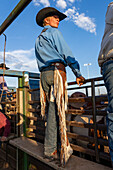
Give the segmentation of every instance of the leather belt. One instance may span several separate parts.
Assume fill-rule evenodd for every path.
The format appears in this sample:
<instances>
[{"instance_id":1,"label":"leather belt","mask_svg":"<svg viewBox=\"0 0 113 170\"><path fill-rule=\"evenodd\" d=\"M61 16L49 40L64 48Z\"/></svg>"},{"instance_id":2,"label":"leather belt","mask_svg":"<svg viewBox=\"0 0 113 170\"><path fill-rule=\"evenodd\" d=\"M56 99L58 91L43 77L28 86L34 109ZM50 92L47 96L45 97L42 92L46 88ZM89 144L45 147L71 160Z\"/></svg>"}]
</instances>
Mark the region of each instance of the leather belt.
<instances>
[{"instance_id":1,"label":"leather belt","mask_svg":"<svg viewBox=\"0 0 113 170\"><path fill-rule=\"evenodd\" d=\"M50 65L54 65L58 70L66 71L65 68L64 64L60 63L53 63Z\"/></svg>"},{"instance_id":2,"label":"leather belt","mask_svg":"<svg viewBox=\"0 0 113 170\"><path fill-rule=\"evenodd\" d=\"M60 63L52 63L50 66L43 68L41 72L43 71L47 71L52 70L54 71L55 67L59 70L64 71L66 72L64 64Z\"/></svg>"}]
</instances>

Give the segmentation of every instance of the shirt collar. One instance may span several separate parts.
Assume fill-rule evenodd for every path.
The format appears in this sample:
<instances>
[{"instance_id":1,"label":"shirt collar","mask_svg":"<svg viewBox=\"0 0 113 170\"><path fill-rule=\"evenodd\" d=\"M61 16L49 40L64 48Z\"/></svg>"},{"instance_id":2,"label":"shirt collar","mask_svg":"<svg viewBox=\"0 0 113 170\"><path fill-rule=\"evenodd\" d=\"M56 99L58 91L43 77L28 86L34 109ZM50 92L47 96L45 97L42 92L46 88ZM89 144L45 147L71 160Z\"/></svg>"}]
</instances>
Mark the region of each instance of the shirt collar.
<instances>
[{"instance_id":1,"label":"shirt collar","mask_svg":"<svg viewBox=\"0 0 113 170\"><path fill-rule=\"evenodd\" d=\"M43 27L45 28L51 28L51 26L50 25L46 25L46 26Z\"/></svg>"}]
</instances>

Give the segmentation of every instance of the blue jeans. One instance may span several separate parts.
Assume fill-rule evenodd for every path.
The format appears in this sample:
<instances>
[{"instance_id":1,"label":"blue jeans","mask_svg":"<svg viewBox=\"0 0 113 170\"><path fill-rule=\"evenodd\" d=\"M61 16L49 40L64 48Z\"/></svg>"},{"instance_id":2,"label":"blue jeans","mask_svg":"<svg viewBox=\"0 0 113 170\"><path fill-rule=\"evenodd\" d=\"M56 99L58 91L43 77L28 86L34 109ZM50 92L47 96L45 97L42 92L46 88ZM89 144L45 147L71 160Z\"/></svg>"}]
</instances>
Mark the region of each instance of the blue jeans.
<instances>
[{"instance_id":1,"label":"blue jeans","mask_svg":"<svg viewBox=\"0 0 113 170\"><path fill-rule=\"evenodd\" d=\"M50 156L56 149L57 151L57 139L58 129L59 125L58 127L58 122L57 109L56 102L51 102L49 99L51 87L54 83L54 66L51 66L51 69L44 69L46 70L42 71L41 76L41 81L43 90L45 91L48 102L48 107L47 111L48 109L47 116L47 122L45 134L44 149L44 153L46 156Z\"/></svg>"},{"instance_id":2,"label":"blue jeans","mask_svg":"<svg viewBox=\"0 0 113 170\"><path fill-rule=\"evenodd\" d=\"M103 65L102 69L102 73L105 84L107 90L108 96L108 103L107 114L106 118L107 128L108 137L110 152L112 164L113 162L113 60L110 60L104 64Z\"/></svg>"}]
</instances>

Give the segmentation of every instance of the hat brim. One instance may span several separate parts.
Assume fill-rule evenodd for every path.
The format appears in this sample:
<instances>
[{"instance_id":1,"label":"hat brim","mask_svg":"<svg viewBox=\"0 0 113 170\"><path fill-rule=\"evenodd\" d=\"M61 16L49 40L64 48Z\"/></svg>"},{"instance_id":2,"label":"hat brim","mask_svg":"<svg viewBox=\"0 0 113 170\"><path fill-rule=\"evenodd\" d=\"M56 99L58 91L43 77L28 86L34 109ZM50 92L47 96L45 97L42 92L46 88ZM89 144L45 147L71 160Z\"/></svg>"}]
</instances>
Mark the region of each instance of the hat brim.
<instances>
[{"instance_id":1,"label":"hat brim","mask_svg":"<svg viewBox=\"0 0 113 170\"><path fill-rule=\"evenodd\" d=\"M5 67L7 71L9 69L11 69L9 67Z\"/></svg>"},{"instance_id":2,"label":"hat brim","mask_svg":"<svg viewBox=\"0 0 113 170\"><path fill-rule=\"evenodd\" d=\"M5 67L6 70L11 69L9 67ZM4 69L2 68L5 68L1 66L0 68Z\"/></svg>"},{"instance_id":3,"label":"hat brim","mask_svg":"<svg viewBox=\"0 0 113 170\"><path fill-rule=\"evenodd\" d=\"M52 7L47 7L42 9L37 13L36 18L36 22L39 26L43 27L43 20L47 17L55 15L58 15L59 17L59 21L61 21L67 17L67 16L56 9Z\"/></svg>"},{"instance_id":4,"label":"hat brim","mask_svg":"<svg viewBox=\"0 0 113 170\"><path fill-rule=\"evenodd\" d=\"M6 64L2 63L0 64L0 68L2 68L3 70L4 66L6 70L11 69L8 67L6 67Z\"/></svg>"}]
</instances>

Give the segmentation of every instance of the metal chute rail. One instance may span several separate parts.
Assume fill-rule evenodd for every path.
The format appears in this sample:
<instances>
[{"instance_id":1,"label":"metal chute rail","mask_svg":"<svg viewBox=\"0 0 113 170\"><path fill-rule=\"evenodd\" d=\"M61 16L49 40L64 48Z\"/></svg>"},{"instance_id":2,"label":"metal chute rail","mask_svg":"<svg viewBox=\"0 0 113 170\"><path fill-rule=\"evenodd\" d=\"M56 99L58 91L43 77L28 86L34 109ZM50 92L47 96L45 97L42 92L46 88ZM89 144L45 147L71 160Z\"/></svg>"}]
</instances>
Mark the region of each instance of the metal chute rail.
<instances>
[{"instance_id":1,"label":"metal chute rail","mask_svg":"<svg viewBox=\"0 0 113 170\"><path fill-rule=\"evenodd\" d=\"M67 128L67 134L74 152L75 160L77 155L87 157L92 160L104 164L110 165L110 159L107 135L106 130L106 125L104 121L98 123L98 117L105 118L106 114L105 107L106 109L108 103L106 94L104 95L96 95L94 91L98 91L99 86L102 87L104 86L101 76L100 78L91 79L87 80L85 85L81 87L76 86L76 82L72 82L68 83L68 94L75 93L84 93L85 97L70 97L73 95L69 95L69 99L68 110L66 114L67 120L66 118ZM36 73L24 72L10 70L6 70L5 76L15 77L13 78L18 77L18 86L16 92L12 92L12 96L14 93L16 96L15 100L9 101L7 100L2 103L6 105L6 112L7 116L11 117L11 121L15 124L14 128L16 129L12 131L15 139L9 139L9 150L13 150L16 155L16 161L14 156L8 151L8 157L10 164L15 160L16 169L24 167L27 169L30 163L35 164L38 168L39 164L39 160L35 158L36 155L32 153L31 148L26 146L23 150L21 144L27 140L33 144L33 142L37 141L43 145L44 140L46 121L41 118L40 113L40 94L39 83L40 75ZM0 75L2 75L3 70L0 70ZM7 104L11 104L10 105L9 111ZM97 80L101 84L96 84ZM21 154L21 160L19 158ZM46 165L51 167L52 165ZM25 137L23 141L23 136ZM14 148L18 148L15 150ZM80 133L83 132L83 134Z\"/></svg>"}]
</instances>

